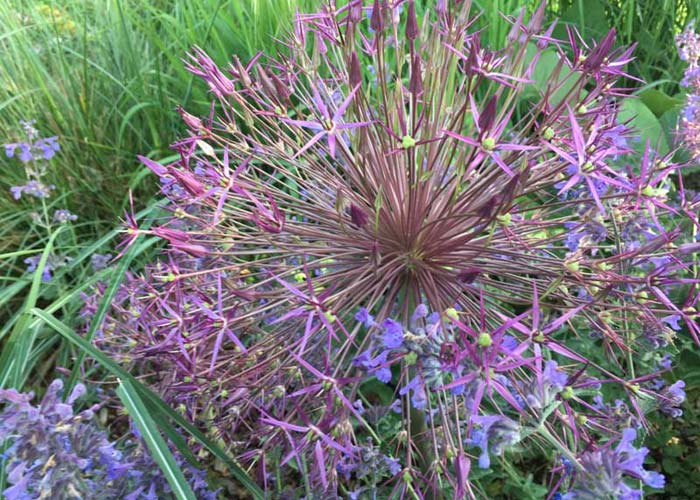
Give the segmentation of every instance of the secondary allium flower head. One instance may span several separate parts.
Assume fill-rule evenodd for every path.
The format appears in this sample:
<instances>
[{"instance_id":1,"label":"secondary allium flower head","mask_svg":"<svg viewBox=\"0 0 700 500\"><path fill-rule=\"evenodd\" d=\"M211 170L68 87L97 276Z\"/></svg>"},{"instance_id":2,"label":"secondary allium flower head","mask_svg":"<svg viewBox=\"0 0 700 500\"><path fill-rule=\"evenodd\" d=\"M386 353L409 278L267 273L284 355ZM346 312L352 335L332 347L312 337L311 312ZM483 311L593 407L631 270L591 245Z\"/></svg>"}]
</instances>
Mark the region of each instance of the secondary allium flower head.
<instances>
[{"instance_id":1,"label":"secondary allium flower head","mask_svg":"<svg viewBox=\"0 0 700 500\"><path fill-rule=\"evenodd\" d=\"M637 394L654 397L633 362L643 322L673 315L697 336L692 305L678 308L668 296L676 284L696 285L686 272L694 253L681 238L697 220L697 204L671 188L678 165L647 147L640 159L627 145L632 132L619 123L618 112L625 90L614 86L631 56L631 49L614 49L614 31L588 46L572 28L564 42L551 38L553 27L543 28L544 2L526 23L523 14L513 19L505 50L483 47L468 1L443 1L420 22L413 2L353 1L340 8L332 1L317 13L297 16L288 56L233 62L223 69L197 48L186 67L205 81L215 98L210 116L202 119L180 112L191 133L173 146L181 157L169 165L141 159L160 179L174 217L147 231L131 223L129 245L137 234L158 235L170 244L166 257L139 276L130 276L114 302L114 316L104 326L106 344L130 361L146 361L170 399L230 441L241 459L260 466L266 487L270 483L266 453L283 449L281 461L309 464L309 480L321 491L338 491L337 464L358 463L358 434L374 435L361 416L360 385L369 377L402 398L402 450L408 472L395 480L424 492L436 487L434 471L459 470L447 479L458 491L468 491L467 473L475 445L481 462L533 433L576 462L585 444L610 427L585 393L604 385L620 392L643 421ZM619 361L603 367L567 345L567 337L589 335L594 330L607 354ZM559 61L547 81L533 84L542 55ZM478 420L493 417L513 432L490 435ZM260 446L253 450L240 445L253 437Z\"/></svg>"}]
</instances>

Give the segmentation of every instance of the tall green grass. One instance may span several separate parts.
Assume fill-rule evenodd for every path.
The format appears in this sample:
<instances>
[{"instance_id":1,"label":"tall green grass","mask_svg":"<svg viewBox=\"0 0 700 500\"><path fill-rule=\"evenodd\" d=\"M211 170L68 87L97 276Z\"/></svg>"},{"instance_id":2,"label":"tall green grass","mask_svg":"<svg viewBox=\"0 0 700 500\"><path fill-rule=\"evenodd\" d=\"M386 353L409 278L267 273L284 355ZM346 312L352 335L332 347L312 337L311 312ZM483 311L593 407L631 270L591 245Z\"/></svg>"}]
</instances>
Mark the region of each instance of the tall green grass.
<instances>
[{"instance_id":1,"label":"tall green grass","mask_svg":"<svg viewBox=\"0 0 700 500\"><path fill-rule=\"evenodd\" d=\"M53 179L59 193L67 193L68 208L103 229L114 225L115 217L125 207L127 186L133 187L141 194L153 191L146 186L139 192L140 168L135 158L137 153L162 157L180 130L180 120L174 108L182 103L195 112L205 113L208 108L206 90L185 71L182 60L193 45L201 46L222 65L235 53L245 60L259 50L275 51L280 48L275 39L288 29L295 10L316 3L310 0L103 0L96 2L85 0L48 1L48 8L38 1L0 0L0 54L0 141L8 142L20 119L36 119L38 128L47 135L56 134L61 137L62 150ZM16 210L16 205L6 193L8 186L19 181L19 176L4 159L0 159L0 215Z\"/></svg>"}]
</instances>

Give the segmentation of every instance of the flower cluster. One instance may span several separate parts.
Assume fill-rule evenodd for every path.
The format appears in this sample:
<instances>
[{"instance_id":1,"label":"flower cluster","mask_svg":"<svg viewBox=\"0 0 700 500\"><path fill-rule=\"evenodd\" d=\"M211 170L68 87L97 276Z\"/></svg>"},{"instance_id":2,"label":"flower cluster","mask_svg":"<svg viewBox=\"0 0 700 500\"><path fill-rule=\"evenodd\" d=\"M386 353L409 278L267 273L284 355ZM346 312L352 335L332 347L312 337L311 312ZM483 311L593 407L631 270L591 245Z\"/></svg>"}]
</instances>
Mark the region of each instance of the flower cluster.
<instances>
[{"instance_id":1,"label":"flower cluster","mask_svg":"<svg viewBox=\"0 0 700 500\"><path fill-rule=\"evenodd\" d=\"M460 497L477 497L481 486L471 466L473 458L483 470L499 466L492 458L522 448L551 464L550 494L562 489L570 467L583 479L588 455L626 430L643 424L650 410L678 416L683 384L664 385L675 330L687 330L697 340L698 277L691 273L700 245L687 237L697 222L698 202L678 183L681 167L647 145L638 145L618 114L628 90L616 86L632 51L614 47L614 31L590 46L570 27L565 41L552 38L553 26L543 27L544 2L527 22L524 11L513 19L506 48L497 51L483 45L468 2L442 1L419 22L414 1L354 0L341 7L330 1L319 13L298 16L287 56L233 62L224 69L197 48L186 67L205 81L215 98L209 118L199 118L179 110L190 132L173 146L180 158L166 166L144 157L142 162L158 176L172 217L145 231L129 216L128 245L141 235L154 235L170 243L163 259L127 279L102 330L101 345L150 373L152 382L194 421L223 441L240 460L256 468L266 490L281 494L282 484L296 484L299 495L321 492L328 496L378 486L359 471L370 455L375 464L397 459L403 473L378 474L385 492L422 497L448 489ZM536 82L548 60L546 81Z\"/></svg>"},{"instance_id":2,"label":"flower cluster","mask_svg":"<svg viewBox=\"0 0 700 500\"><path fill-rule=\"evenodd\" d=\"M69 256L55 254L51 253L48 257L42 269L42 280L46 282L50 281L52 278L52 270L54 270L64 266L72 260ZM35 255L35 256L24 259L24 263L27 264L27 271L31 273L36 271L39 265L41 259L41 255Z\"/></svg>"},{"instance_id":3,"label":"flower cluster","mask_svg":"<svg viewBox=\"0 0 700 500\"><path fill-rule=\"evenodd\" d=\"M607 446L595 451L584 452L581 457L581 463L583 467L576 482L576 486L568 493L559 497L562 500L637 500L642 498L642 490L633 488L625 482L625 475L641 481L646 485L653 488L663 488L665 483L664 476L655 472L646 470L642 467L649 450L643 447L638 449L632 443L636 440L637 433L633 428L624 429L619 442L615 448Z\"/></svg>"},{"instance_id":4,"label":"flower cluster","mask_svg":"<svg viewBox=\"0 0 700 500\"><path fill-rule=\"evenodd\" d=\"M36 226L43 229L49 236L59 226L77 220L77 216L65 209L56 209L51 212L45 201L57 187L46 182L48 171L48 163L60 149L57 136L41 138L33 120L21 122L26 139L21 142L4 144L5 153L8 158L17 158L22 164L26 179L25 184L10 187L10 192L15 200L20 200L23 196L38 199L37 205L40 205L40 211L31 212L31 219ZM63 266L71 260L68 256L52 253L42 271L42 277L44 281L49 281L52 276L51 271ZM27 271L32 273L36 270L41 256L32 256L24 260L28 267Z\"/></svg>"},{"instance_id":5,"label":"flower cluster","mask_svg":"<svg viewBox=\"0 0 700 500\"><path fill-rule=\"evenodd\" d=\"M683 143L685 147L696 160L700 160L700 35L695 30L694 23L690 23L682 33L676 36L676 40L681 60L685 61L688 65L681 85L687 89L686 103L682 111L681 123Z\"/></svg>"},{"instance_id":6,"label":"flower cluster","mask_svg":"<svg viewBox=\"0 0 700 500\"><path fill-rule=\"evenodd\" d=\"M74 414L73 403L87 391L84 385L78 383L64 403L61 398L63 383L56 379L50 386L38 406L32 405L33 393L20 393L13 389L0 390L0 403L5 405L0 412L0 444L6 446L2 459L6 469L9 487L2 492L6 500L22 500L32 498L72 499L79 498L121 498L133 500L167 498L171 491L166 479L139 439L120 450L94 422L95 406ZM198 498L216 500L216 494L208 489L204 473L186 463L178 454L178 460Z\"/></svg>"}]
</instances>

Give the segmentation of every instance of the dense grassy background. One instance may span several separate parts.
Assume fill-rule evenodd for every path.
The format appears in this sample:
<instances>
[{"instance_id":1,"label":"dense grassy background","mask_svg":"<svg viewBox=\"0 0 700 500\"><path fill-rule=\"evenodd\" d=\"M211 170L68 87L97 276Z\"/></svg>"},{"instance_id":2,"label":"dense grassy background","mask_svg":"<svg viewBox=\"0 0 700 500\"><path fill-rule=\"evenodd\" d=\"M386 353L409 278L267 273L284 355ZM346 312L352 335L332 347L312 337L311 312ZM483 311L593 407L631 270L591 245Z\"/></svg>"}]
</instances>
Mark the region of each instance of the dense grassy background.
<instances>
[{"instance_id":1,"label":"dense grassy background","mask_svg":"<svg viewBox=\"0 0 700 500\"><path fill-rule=\"evenodd\" d=\"M88 264L92 253L113 251L118 219L129 204L128 190L133 190L136 209L157 213L151 201L156 193L155 181L136 160L137 153L160 159L169 156L168 146L182 130L175 108L179 104L194 114L206 114L210 102L204 85L186 72L182 62L191 46L200 45L222 66L234 53L245 61L259 51L284 50L277 40L290 28L294 10L310 10L319 7L321 0L73 0L41 2L33 0L0 0L0 143L21 139L19 120L36 118L36 127L46 136L59 135L62 150L51 162L49 180L58 187L49 202L78 214L78 222L57 234L37 229L31 221L32 204L11 199L9 187L23 182L23 174L16 162L0 157L0 386L40 389L54 376L55 365L73 371L73 381L79 375L74 360L85 351L59 336L35 316L35 307L54 315L69 332L80 329L81 294L99 279L114 285L121 280L129 265L151 260L155 246L150 240L134 247L116 271L95 275ZM563 0L548 2L548 16L563 21L554 35L564 37L566 24L575 24L586 40L600 37L611 27L617 28L619 44L639 43L631 73L640 76L645 82L628 82L639 89L642 104L634 110L644 115L644 126L671 144L680 101L678 82L684 70L672 39L690 19L700 17L700 2L693 0ZM499 12L516 13L523 5L532 10L538 1L473 0L485 12L479 21L485 26L484 41L492 46L501 46L509 27ZM38 273L25 273L24 257L50 252L54 247L74 257L73 263L59 271L50 283L42 283ZM696 405L700 371L689 354L682 369L689 384L690 405ZM669 435L689 435L684 443L696 442L696 422L686 418ZM685 460L693 451L691 445L673 452ZM668 460L669 474L678 472L676 459ZM431 0L422 0L422 10L431 5ZM690 418L697 418L698 411L689 411Z\"/></svg>"},{"instance_id":2,"label":"dense grassy background","mask_svg":"<svg viewBox=\"0 0 700 500\"><path fill-rule=\"evenodd\" d=\"M243 2L237 0L167 1L72 1L43 3L31 1L0 0L0 22L3 27L0 46L3 56L0 65L0 127L4 139L10 139L20 119L34 118L46 135L59 134L63 150L54 180L74 211L85 214L98 229L113 226L115 215L123 211L127 186L137 188L142 178L134 155L138 153L160 157L168 154L168 144L177 136L181 121L174 109L178 103L195 112L204 112L208 104L205 90L184 68L182 61L191 46L200 45L223 64L235 53L246 60L258 50L276 50L276 39L288 26L279 20L290 20L295 9L313 3L290 0L270 0ZM0 206L0 213L17 210L4 193ZM4 167L3 186L17 180ZM148 196L152 189L141 189L138 193Z\"/></svg>"}]
</instances>

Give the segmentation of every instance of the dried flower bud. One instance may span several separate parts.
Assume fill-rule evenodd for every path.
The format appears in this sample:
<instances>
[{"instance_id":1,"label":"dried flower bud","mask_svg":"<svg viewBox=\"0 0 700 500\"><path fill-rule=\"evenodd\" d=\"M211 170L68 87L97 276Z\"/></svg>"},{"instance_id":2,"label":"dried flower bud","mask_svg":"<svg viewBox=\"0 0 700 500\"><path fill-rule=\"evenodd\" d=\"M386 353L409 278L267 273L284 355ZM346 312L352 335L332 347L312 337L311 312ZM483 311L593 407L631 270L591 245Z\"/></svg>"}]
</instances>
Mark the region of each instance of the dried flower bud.
<instances>
[{"instance_id":1,"label":"dried flower bud","mask_svg":"<svg viewBox=\"0 0 700 500\"><path fill-rule=\"evenodd\" d=\"M408 7L408 14L406 24L406 37L409 41L413 41L417 38L419 34L419 30L416 16L414 0L409 0Z\"/></svg>"}]
</instances>

